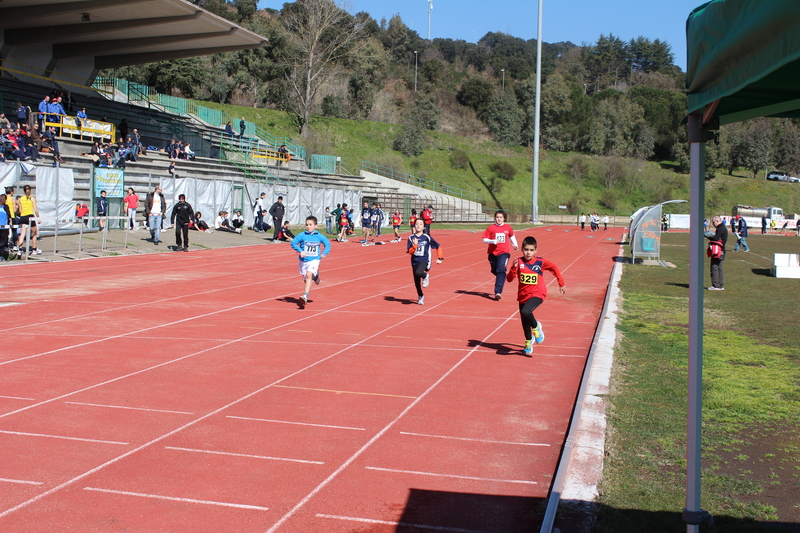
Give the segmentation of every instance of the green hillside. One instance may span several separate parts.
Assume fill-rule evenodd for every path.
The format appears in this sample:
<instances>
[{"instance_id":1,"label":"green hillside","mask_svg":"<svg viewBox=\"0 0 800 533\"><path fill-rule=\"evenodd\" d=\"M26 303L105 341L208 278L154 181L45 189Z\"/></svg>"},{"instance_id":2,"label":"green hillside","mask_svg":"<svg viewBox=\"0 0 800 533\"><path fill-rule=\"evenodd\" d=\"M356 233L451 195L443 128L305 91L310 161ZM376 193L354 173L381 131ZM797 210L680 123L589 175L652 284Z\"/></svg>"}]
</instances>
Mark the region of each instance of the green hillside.
<instances>
[{"instance_id":1,"label":"green hillside","mask_svg":"<svg viewBox=\"0 0 800 533\"><path fill-rule=\"evenodd\" d=\"M204 102L205 106L223 110L235 117L244 117L277 136L288 136L304 146L309 153L341 156L344 169L357 175L364 160L416 176L443 183L482 195L488 206L498 206L520 212L530 211L532 172L532 151L522 147L503 147L492 141L457 136L441 132L427 132L427 147L419 157L405 157L391 148L399 125L316 116L312 118L310 133L306 139L300 138L287 112ZM583 154L542 151L540 155L540 178L539 209L542 214L558 212L558 205L567 205L570 213L586 211L624 215L634 211L637 207L675 198L689 199L689 175L677 173L675 163L643 161L627 158L610 158ZM706 182L707 214L729 214L732 206L738 203L757 206L775 205L790 213L800 212L800 184L767 181L752 178L750 172L741 169L731 176L720 174ZM507 161L517 171L512 180L494 179L500 190L492 190L492 179L497 175L489 166L499 161ZM458 169L453 159L457 151L465 152L471 164ZM578 177L569 169L582 161L586 168L585 175ZM688 204L668 207L673 212L688 212Z\"/></svg>"}]
</instances>

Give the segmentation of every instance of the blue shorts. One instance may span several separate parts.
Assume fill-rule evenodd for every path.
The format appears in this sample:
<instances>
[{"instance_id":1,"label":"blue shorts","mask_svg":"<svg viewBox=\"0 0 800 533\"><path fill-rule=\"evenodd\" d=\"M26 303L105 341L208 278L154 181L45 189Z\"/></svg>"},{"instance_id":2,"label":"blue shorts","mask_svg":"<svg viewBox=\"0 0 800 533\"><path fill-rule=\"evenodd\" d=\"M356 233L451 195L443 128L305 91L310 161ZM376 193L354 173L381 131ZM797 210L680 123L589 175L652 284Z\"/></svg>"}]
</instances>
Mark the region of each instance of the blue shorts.
<instances>
[{"instance_id":1,"label":"blue shorts","mask_svg":"<svg viewBox=\"0 0 800 533\"><path fill-rule=\"evenodd\" d=\"M393 225L393 227L395 230L399 230L401 226L399 225Z\"/></svg>"},{"instance_id":2,"label":"blue shorts","mask_svg":"<svg viewBox=\"0 0 800 533\"><path fill-rule=\"evenodd\" d=\"M364 220L363 222L362 220L362 228L368 229L371 228L371 222L369 221Z\"/></svg>"}]
</instances>

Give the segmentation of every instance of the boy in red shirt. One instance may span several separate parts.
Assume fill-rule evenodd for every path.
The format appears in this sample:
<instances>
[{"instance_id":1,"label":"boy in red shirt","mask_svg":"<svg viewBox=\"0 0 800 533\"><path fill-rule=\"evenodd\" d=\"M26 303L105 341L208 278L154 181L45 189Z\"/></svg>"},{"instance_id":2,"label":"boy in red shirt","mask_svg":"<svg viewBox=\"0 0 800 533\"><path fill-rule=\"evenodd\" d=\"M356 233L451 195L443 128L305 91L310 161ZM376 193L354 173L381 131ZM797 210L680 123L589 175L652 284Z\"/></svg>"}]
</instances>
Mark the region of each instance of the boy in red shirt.
<instances>
[{"instance_id":1,"label":"boy in red shirt","mask_svg":"<svg viewBox=\"0 0 800 533\"><path fill-rule=\"evenodd\" d=\"M522 243L522 249L523 257L515 259L506 281L511 282L516 276L519 280L518 291L518 298L521 320L526 341L523 352L527 355L531 354L533 350L533 339L540 345L544 340L542 324L536 320L533 314L534 310L542 304L547 294L547 288L542 278L543 273L546 269L555 275L561 294L565 293L565 283L558 266L546 259L536 256L537 242L533 236L526 236Z\"/></svg>"},{"instance_id":2,"label":"boy in red shirt","mask_svg":"<svg viewBox=\"0 0 800 533\"><path fill-rule=\"evenodd\" d=\"M495 296L495 300L500 300L505 282L508 262L510 258L510 246L509 241L515 250L519 250L513 228L509 225L505 224L505 215L503 211L496 211L494 215L495 223L488 227L483 234L483 242L488 244L488 259L490 263L491 273L496 277L494 289Z\"/></svg>"},{"instance_id":3,"label":"boy in red shirt","mask_svg":"<svg viewBox=\"0 0 800 533\"><path fill-rule=\"evenodd\" d=\"M399 210L396 210L392 218L392 222L394 233L395 239L389 242L401 242L400 232L400 227L402 223L402 217L400 214Z\"/></svg>"}]
</instances>

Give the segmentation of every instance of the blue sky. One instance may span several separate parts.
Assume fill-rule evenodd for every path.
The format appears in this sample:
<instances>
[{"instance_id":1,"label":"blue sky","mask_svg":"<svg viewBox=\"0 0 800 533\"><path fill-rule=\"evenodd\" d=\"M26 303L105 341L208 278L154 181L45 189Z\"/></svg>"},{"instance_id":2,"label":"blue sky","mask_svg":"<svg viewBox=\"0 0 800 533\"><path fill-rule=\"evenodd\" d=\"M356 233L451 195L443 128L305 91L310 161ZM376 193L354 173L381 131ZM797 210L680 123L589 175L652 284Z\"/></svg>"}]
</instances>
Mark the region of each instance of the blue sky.
<instances>
[{"instance_id":1,"label":"blue sky","mask_svg":"<svg viewBox=\"0 0 800 533\"><path fill-rule=\"evenodd\" d=\"M704 0L673 0L669 1L647 0L543 0L543 41L548 43L568 41L578 44L595 42L600 35L611 33L626 41L641 35L652 40L659 39L669 43L675 56L675 63L686 71L685 23L690 11L702 4ZM525 40L537 37L537 0L433 0L434 8L431 13L431 37L458 39L474 42L489 31L502 32ZM425 39L428 34L428 0L402 0L394 2L383 0L349 0L349 11L353 13L365 11L378 21L399 14L404 22ZM259 0L259 8L267 7L280 10L285 1Z\"/></svg>"}]
</instances>

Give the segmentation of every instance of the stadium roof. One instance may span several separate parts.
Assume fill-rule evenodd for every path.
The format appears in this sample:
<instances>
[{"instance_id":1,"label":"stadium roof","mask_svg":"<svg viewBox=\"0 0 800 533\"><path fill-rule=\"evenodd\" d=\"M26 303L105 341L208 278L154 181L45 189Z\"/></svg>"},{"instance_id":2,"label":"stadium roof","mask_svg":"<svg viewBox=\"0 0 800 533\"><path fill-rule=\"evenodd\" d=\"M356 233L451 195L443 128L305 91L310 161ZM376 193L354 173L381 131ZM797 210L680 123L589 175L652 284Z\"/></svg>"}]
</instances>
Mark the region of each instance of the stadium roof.
<instances>
[{"instance_id":1,"label":"stadium roof","mask_svg":"<svg viewBox=\"0 0 800 533\"><path fill-rule=\"evenodd\" d=\"M60 62L81 58L84 62L89 58L94 58L93 71L164 60L198 56L263 46L268 39L209 12L186 0L0 0L0 27L4 34L0 55L4 59L13 51L16 58L24 63L31 55L47 60L47 70L54 70Z\"/></svg>"}]
</instances>

